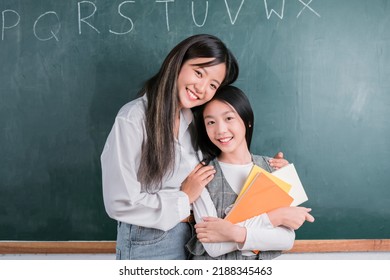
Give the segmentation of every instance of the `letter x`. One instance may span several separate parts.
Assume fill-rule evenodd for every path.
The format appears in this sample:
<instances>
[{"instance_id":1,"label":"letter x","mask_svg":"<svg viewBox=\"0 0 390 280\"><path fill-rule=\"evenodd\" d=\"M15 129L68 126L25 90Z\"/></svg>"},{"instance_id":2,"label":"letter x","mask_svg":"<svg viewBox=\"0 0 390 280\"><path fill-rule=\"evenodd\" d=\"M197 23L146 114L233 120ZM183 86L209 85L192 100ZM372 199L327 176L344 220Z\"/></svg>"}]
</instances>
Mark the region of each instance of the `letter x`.
<instances>
[{"instance_id":1,"label":"letter x","mask_svg":"<svg viewBox=\"0 0 390 280\"><path fill-rule=\"evenodd\" d=\"M304 6L298 14L297 17L297 19L306 8L310 9L311 11L319 17L321 17L316 11L309 6L309 4L314 0L309 0L308 3L303 2L305 1L299 0L299 2L301 2Z\"/></svg>"}]
</instances>

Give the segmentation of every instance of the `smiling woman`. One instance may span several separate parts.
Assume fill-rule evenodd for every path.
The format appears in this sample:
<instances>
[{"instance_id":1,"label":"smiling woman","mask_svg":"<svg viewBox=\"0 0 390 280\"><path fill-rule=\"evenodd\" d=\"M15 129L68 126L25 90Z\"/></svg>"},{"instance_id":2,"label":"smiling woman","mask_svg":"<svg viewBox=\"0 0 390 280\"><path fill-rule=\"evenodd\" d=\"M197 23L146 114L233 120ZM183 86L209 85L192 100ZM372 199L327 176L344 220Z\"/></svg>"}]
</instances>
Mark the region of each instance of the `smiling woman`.
<instances>
[{"instance_id":1,"label":"smiling woman","mask_svg":"<svg viewBox=\"0 0 390 280\"><path fill-rule=\"evenodd\" d=\"M198 58L196 59L192 59L185 62L182 67L179 74L177 83L179 96L179 109L186 108L190 108L201 105L210 100L214 95L217 89L223 82L226 72L226 65L219 63L213 58Z\"/></svg>"}]
</instances>

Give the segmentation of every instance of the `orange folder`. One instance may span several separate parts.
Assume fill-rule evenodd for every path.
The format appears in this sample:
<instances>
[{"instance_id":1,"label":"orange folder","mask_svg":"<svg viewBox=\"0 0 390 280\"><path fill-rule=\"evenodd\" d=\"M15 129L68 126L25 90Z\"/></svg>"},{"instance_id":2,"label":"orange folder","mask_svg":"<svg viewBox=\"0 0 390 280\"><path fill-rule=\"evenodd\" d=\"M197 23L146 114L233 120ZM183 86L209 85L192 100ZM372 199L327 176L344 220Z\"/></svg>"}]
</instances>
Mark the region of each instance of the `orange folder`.
<instances>
[{"instance_id":1,"label":"orange folder","mask_svg":"<svg viewBox=\"0 0 390 280\"><path fill-rule=\"evenodd\" d=\"M271 173L268 172L262 168L257 165L254 165L251 170L245 182L243 187L240 192L238 196L238 198L244 193L253 180L253 179L259 172L263 173L269 178L273 181L281 188L287 193L289 193L292 187L291 185L275 176Z\"/></svg>"},{"instance_id":2,"label":"orange folder","mask_svg":"<svg viewBox=\"0 0 390 280\"><path fill-rule=\"evenodd\" d=\"M262 214L280 207L284 207L288 206L292 203L293 199L288 193L281 188L272 180L268 176L263 173L257 173L254 178L245 191L236 201L232 209L225 218L226 219L234 224Z\"/></svg>"}]
</instances>

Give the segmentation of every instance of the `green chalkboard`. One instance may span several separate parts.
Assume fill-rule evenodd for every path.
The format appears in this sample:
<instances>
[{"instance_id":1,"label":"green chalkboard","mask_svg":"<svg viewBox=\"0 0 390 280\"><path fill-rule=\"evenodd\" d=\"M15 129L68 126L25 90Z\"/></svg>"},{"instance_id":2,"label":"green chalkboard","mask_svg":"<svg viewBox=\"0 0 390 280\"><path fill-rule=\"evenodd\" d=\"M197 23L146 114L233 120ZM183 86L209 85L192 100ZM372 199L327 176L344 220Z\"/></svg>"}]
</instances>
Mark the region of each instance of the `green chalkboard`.
<instances>
[{"instance_id":1,"label":"green chalkboard","mask_svg":"<svg viewBox=\"0 0 390 280\"><path fill-rule=\"evenodd\" d=\"M287 159L295 164L310 200L305 205L311 207L317 220L314 224L306 224L297 231L297 239L319 239L390 238L390 66L390 2L383 0L263 0L203 0L65 1L1 0L0 8L0 240L115 240L117 224L106 215L103 204L101 186L100 154L117 112L121 106L134 98L140 85L157 70L164 57L173 46L184 38L197 33L211 33L222 38L235 54L242 70L236 84L248 94L255 110L256 123L252 151L267 156L283 150Z\"/></svg>"}]
</instances>

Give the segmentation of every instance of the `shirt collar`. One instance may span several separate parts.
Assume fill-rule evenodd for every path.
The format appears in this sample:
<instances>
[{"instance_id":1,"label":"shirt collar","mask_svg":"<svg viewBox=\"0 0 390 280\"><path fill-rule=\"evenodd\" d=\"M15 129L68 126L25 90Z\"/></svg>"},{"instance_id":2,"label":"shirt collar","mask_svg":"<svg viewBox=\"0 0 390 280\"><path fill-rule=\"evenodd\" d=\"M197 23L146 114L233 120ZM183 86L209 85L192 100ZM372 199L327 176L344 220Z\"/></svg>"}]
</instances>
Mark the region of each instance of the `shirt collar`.
<instances>
[{"instance_id":1,"label":"shirt collar","mask_svg":"<svg viewBox=\"0 0 390 280\"><path fill-rule=\"evenodd\" d=\"M193 121L193 114L191 110L192 109L184 108L180 110L180 118L179 135L178 137L179 141L183 137L192 121Z\"/></svg>"},{"instance_id":2,"label":"shirt collar","mask_svg":"<svg viewBox=\"0 0 390 280\"><path fill-rule=\"evenodd\" d=\"M193 120L193 115L192 110L187 108L183 108L182 110L181 108L180 114L181 112L181 117L184 117L185 123L186 121L187 127Z\"/></svg>"}]
</instances>

